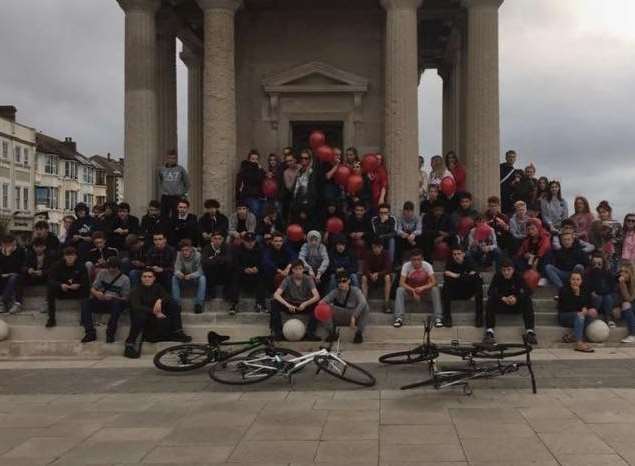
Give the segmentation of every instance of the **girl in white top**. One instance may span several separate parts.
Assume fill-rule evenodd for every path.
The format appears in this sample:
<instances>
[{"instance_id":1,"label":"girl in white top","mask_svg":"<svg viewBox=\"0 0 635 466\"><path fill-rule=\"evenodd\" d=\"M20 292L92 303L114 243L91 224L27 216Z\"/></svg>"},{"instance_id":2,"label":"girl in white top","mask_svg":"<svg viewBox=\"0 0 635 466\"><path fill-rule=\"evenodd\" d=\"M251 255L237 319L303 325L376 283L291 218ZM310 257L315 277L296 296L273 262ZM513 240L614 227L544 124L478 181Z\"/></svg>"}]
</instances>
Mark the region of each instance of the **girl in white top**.
<instances>
[{"instance_id":1,"label":"girl in white top","mask_svg":"<svg viewBox=\"0 0 635 466\"><path fill-rule=\"evenodd\" d=\"M432 168L429 179L429 185L439 186L442 180L447 177L454 179L454 177L450 171L448 170L444 160L440 155L436 155L431 158L431 168Z\"/></svg>"}]
</instances>

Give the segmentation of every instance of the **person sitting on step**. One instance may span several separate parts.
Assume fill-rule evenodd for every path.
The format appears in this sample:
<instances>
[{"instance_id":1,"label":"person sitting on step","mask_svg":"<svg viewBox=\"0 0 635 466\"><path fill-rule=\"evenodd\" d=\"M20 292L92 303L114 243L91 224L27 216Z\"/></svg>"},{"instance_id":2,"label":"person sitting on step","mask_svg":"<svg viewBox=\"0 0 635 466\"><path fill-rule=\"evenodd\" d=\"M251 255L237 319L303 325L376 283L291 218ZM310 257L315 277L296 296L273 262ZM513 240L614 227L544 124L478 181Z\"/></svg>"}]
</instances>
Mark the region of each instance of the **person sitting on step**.
<instances>
[{"instance_id":1,"label":"person sitting on step","mask_svg":"<svg viewBox=\"0 0 635 466\"><path fill-rule=\"evenodd\" d=\"M109 257L118 257L118 252L116 249L106 246L106 238L104 233L100 231L96 231L92 235L93 248L88 251L85 257L85 264L90 280L94 280L98 272L102 270L106 267L106 262Z\"/></svg>"},{"instance_id":2,"label":"person sitting on step","mask_svg":"<svg viewBox=\"0 0 635 466\"><path fill-rule=\"evenodd\" d=\"M411 251L410 261L403 264L401 271L399 286L396 292L393 327L399 328L403 326L403 319L405 312L405 305L406 299L421 302L424 295L429 294L431 297L435 322L435 327L442 327L442 309L439 289L432 265L424 260L422 251L415 249Z\"/></svg>"},{"instance_id":3,"label":"person sitting on step","mask_svg":"<svg viewBox=\"0 0 635 466\"><path fill-rule=\"evenodd\" d=\"M363 262L362 287L362 291L365 297L368 298L369 289L383 286L383 312L388 314L392 313L390 306L390 295L392 287L392 263L388 253L384 248L384 244L382 240L378 238L374 238L371 242L371 249L365 254Z\"/></svg>"},{"instance_id":4,"label":"person sitting on step","mask_svg":"<svg viewBox=\"0 0 635 466\"><path fill-rule=\"evenodd\" d=\"M256 299L255 312L259 313L266 309L265 302L265 285L263 280L262 261L262 253L260 248L257 244L254 232L248 232L243 236L241 245L236 247L232 255L232 282L229 291L229 297L230 305L229 314L234 315L238 310L239 299L241 292L248 290L254 290Z\"/></svg>"},{"instance_id":5,"label":"person sitting on step","mask_svg":"<svg viewBox=\"0 0 635 466\"><path fill-rule=\"evenodd\" d=\"M46 285L48 278L48 273L55 259L54 253L50 253L47 246L47 242L43 238L39 237L33 240L31 247L27 252L25 277L27 286L31 286Z\"/></svg>"},{"instance_id":6,"label":"person sitting on step","mask_svg":"<svg viewBox=\"0 0 635 466\"><path fill-rule=\"evenodd\" d=\"M156 276L152 269L147 268L141 273L140 284L130 292L130 309L131 325L129 334L126 341L124 356L130 358L138 358L141 353L141 344L138 340L152 319L168 321L168 334L159 338L162 339L186 343L192 342L192 338L184 333L182 326L180 308L169 296L156 280Z\"/></svg>"},{"instance_id":7,"label":"person sitting on step","mask_svg":"<svg viewBox=\"0 0 635 466\"><path fill-rule=\"evenodd\" d=\"M147 252L145 260L146 267L150 267L155 272L158 283L162 286L169 292L171 289L172 275L174 270L174 266L176 258L176 252L174 248L167 243L167 234L163 232L155 232L153 235L153 246Z\"/></svg>"},{"instance_id":8,"label":"person sitting on step","mask_svg":"<svg viewBox=\"0 0 635 466\"><path fill-rule=\"evenodd\" d=\"M52 267L49 273L49 278L47 288L47 298L48 320L46 324L46 328L51 328L56 326L56 299L83 299L87 297L89 290L89 283L88 274L84 265L79 262L77 250L73 247L66 247L63 251L62 259L58 260Z\"/></svg>"},{"instance_id":9,"label":"person sitting on step","mask_svg":"<svg viewBox=\"0 0 635 466\"><path fill-rule=\"evenodd\" d=\"M81 342L88 343L96 340L96 332L93 320L93 312L111 314L106 331L106 343L114 343L119 319L127 304L130 288L130 279L120 270L120 260L116 257L110 257L106 262L106 268L98 273L90 290L90 298L82 302L81 309L81 321L85 331L85 335Z\"/></svg>"},{"instance_id":10,"label":"person sitting on step","mask_svg":"<svg viewBox=\"0 0 635 466\"><path fill-rule=\"evenodd\" d=\"M177 305L181 306L181 288L189 286L197 288L194 304L194 311L197 315L202 313L207 290L206 276L203 272L201 260L201 254L193 248L192 241L188 239L182 239L179 244L180 249L177 255L174 267L174 273L172 277L172 297Z\"/></svg>"},{"instance_id":11,"label":"person sitting on step","mask_svg":"<svg viewBox=\"0 0 635 466\"><path fill-rule=\"evenodd\" d=\"M332 306L333 310L333 321L346 321L355 332L353 343L358 344L363 343L363 334L367 323L369 311L369 306L364 295L358 287L353 285L350 275L345 271L340 271L335 274L337 287L327 294L322 301ZM333 322L324 322L326 326L332 329L327 340L334 341L337 337L335 331Z\"/></svg>"},{"instance_id":12,"label":"person sitting on step","mask_svg":"<svg viewBox=\"0 0 635 466\"><path fill-rule=\"evenodd\" d=\"M533 345L537 344L535 329L535 317L531 293L525 281L515 268L513 262L506 257L501 260L500 270L496 272L489 287L486 308L486 329L483 342L487 344L495 344L496 313L507 313L522 314L525 327L527 343Z\"/></svg>"},{"instance_id":13,"label":"person sitting on step","mask_svg":"<svg viewBox=\"0 0 635 466\"><path fill-rule=\"evenodd\" d=\"M451 255L446 264L444 275L444 282L441 292L441 296L443 311L443 325L446 327L452 327L452 319L451 304L453 300L466 300L474 298L475 308L475 327L483 327L483 280L477 271L474 263L459 246L454 246L451 251Z\"/></svg>"},{"instance_id":14,"label":"person sitting on step","mask_svg":"<svg viewBox=\"0 0 635 466\"><path fill-rule=\"evenodd\" d=\"M208 290L207 294L210 299L216 298L216 286L223 286L223 297L226 298L228 293L228 287L231 281L231 260L229 248L222 231L214 231L210 237L210 242L202 249L201 258L204 272L206 277Z\"/></svg>"},{"instance_id":15,"label":"person sitting on step","mask_svg":"<svg viewBox=\"0 0 635 466\"><path fill-rule=\"evenodd\" d=\"M0 304L0 312L18 313L21 309L23 298L23 273L26 262L25 253L23 247L18 247L17 242L15 237L9 235L2 238L0 256L0 291L2 294L2 300Z\"/></svg>"},{"instance_id":16,"label":"person sitting on step","mask_svg":"<svg viewBox=\"0 0 635 466\"><path fill-rule=\"evenodd\" d=\"M582 274L578 272L572 272L568 281L559 291L558 306L558 318L559 324L563 327L571 328L573 333L564 334L563 341L569 343L575 342L574 350L587 353L595 351L590 344L584 341L585 329L592 321L598 317L598 313L596 309L592 307L591 293L584 283Z\"/></svg>"}]
</instances>

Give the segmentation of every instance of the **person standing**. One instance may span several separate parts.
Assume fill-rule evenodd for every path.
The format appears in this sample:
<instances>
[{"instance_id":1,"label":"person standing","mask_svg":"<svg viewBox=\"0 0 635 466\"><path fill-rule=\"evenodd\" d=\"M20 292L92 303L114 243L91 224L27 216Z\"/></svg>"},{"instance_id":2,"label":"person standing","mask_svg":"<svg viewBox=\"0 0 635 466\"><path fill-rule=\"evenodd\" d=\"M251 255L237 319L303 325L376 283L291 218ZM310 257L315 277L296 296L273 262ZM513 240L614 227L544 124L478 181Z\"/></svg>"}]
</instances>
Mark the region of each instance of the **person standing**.
<instances>
[{"instance_id":1,"label":"person standing","mask_svg":"<svg viewBox=\"0 0 635 466\"><path fill-rule=\"evenodd\" d=\"M500 176L501 196L503 213L507 214L513 211L513 183L514 179L513 175L515 170L514 165L517 159L517 153L511 149L505 156L505 162L500 164Z\"/></svg>"},{"instance_id":2,"label":"person standing","mask_svg":"<svg viewBox=\"0 0 635 466\"><path fill-rule=\"evenodd\" d=\"M159 169L159 193L161 197L161 213L164 218L173 218L177 216L177 202L186 196L190 188L190 180L186 169L177 163L177 154L176 150L170 150L167 155L165 165Z\"/></svg>"}]
</instances>

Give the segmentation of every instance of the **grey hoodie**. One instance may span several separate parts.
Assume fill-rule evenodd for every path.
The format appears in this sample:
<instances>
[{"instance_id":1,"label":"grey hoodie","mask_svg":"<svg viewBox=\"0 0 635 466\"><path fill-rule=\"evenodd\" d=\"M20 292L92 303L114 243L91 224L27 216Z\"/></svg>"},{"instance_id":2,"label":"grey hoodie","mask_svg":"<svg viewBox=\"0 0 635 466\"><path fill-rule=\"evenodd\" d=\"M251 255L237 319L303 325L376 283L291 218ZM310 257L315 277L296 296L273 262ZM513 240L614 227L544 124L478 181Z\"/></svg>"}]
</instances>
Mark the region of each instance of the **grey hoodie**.
<instances>
[{"instance_id":1,"label":"grey hoodie","mask_svg":"<svg viewBox=\"0 0 635 466\"><path fill-rule=\"evenodd\" d=\"M159 169L159 195L180 196L186 195L190 188L190 183L187 171L182 166L178 165L170 166L165 165Z\"/></svg>"},{"instance_id":2,"label":"grey hoodie","mask_svg":"<svg viewBox=\"0 0 635 466\"><path fill-rule=\"evenodd\" d=\"M174 272L180 272L186 275L191 274L195 277L198 277L202 275L201 258L201 254L196 250L194 250L192 256L188 259L184 258L181 252L178 252L174 267Z\"/></svg>"},{"instance_id":3,"label":"grey hoodie","mask_svg":"<svg viewBox=\"0 0 635 466\"><path fill-rule=\"evenodd\" d=\"M329 259L328 252L324 244L321 243L321 234L314 230L307 233L307 242L302 245L299 255L299 259L303 261L306 267L311 268L315 274L323 275L329 267ZM310 246L310 241L313 237L318 241L317 246Z\"/></svg>"}]
</instances>

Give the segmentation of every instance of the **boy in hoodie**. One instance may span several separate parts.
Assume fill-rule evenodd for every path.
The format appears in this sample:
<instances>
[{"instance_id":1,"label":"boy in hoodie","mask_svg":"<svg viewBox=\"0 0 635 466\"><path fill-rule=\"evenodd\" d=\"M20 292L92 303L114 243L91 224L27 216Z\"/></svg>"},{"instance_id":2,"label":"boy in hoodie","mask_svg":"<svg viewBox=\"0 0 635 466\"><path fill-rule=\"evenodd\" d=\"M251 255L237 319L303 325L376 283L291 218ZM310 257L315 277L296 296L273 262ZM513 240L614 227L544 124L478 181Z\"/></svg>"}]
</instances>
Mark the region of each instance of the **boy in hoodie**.
<instances>
[{"instance_id":1,"label":"boy in hoodie","mask_svg":"<svg viewBox=\"0 0 635 466\"><path fill-rule=\"evenodd\" d=\"M210 243L205 246L201 254L202 267L206 276L208 292L207 292L209 299L215 299L216 286L223 285L223 296L227 297L228 286L231 282L231 259L228 245L224 240L223 232L218 231L211 234Z\"/></svg>"},{"instance_id":2,"label":"boy in hoodie","mask_svg":"<svg viewBox=\"0 0 635 466\"><path fill-rule=\"evenodd\" d=\"M495 336L496 314L500 312L522 314L525 326L527 342L532 345L537 345L535 330L535 316L530 291L521 275L516 270L512 261L506 258L501 261L500 271L496 272L489 287L486 308L486 330L483 340L484 344L496 344Z\"/></svg>"},{"instance_id":3,"label":"boy in hoodie","mask_svg":"<svg viewBox=\"0 0 635 466\"><path fill-rule=\"evenodd\" d=\"M59 253L60 246L60 242L57 236L50 232L48 222L44 221L39 221L35 223L33 231L32 241L38 238L42 239L45 242L47 254L55 256Z\"/></svg>"},{"instance_id":4,"label":"boy in hoodie","mask_svg":"<svg viewBox=\"0 0 635 466\"><path fill-rule=\"evenodd\" d=\"M210 243L212 235L216 232L220 232L224 238L228 236L229 222L227 217L220 212L220 203L214 199L209 199L204 202L205 215L204 213L199 219L199 229L201 237L201 245L204 246Z\"/></svg>"},{"instance_id":5,"label":"boy in hoodie","mask_svg":"<svg viewBox=\"0 0 635 466\"><path fill-rule=\"evenodd\" d=\"M47 291L48 320L46 324L46 328L56 327L56 299L83 299L88 295L89 287L89 281L87 272L85 266L79 262L77 250L72 247L66 247L63 251L63 258L54 264L50 270Z\"/></svg>"},{"instance_id":6,"label":"boy in hoodie","mask_svg":"<svg viewBox=\"0 0 635 466\"><path fill-rule=\"evenodd\" d=\"M324 276L329 266L330 260L326 246L322 242L322 236L318 231L312 230L307 235L307 239L306 243L302 245L298 257L305 265L308 271L309 276L314 279L317 287L324 289L326 288L325 283Z\"/></svg>"},{"instance_id":7,"label":"boy in hoodie","mask_svg":"<svg viewBox=\"0 0 635 466\"><path fill-rule=\"evenodd\" d=\"M563 287L564 283L568 282L570 274L575 271L582 273L589 262L588 256L584 252L579 244L575 244L575 239L573 233L565 233L560 235L560 241L561 249L550 251L551 263L545 265L545 273L547 277L552 284L559 289Z\"/></svg>"},{"instance_id":8,"label":"boy in hoodie","mask_svg":"<svg viewBox=\"0 0 635 466\"><path fill-rule=\"evenodd\" d=\"M406 201L404 204L402 214L397 220L397 236L398 240L397 247L397 261L401 262L402 258L406 257L411 250L417 247L417 244L420 243L422 231L422 225L421 216L416 215L415 210L414 203L410 201Z\"/></svg>"},{"instance_id":9,"label":"boy in hoodie","mask_svg":"<svg viewBox=\"0 0 635 466\"><path fill-rule=\"evenodd\" d=\"M268 293L272 293L282 281L290 273L291 263L297 259L297 253L291 248L285 244L284 237L281 233L277 232L273 234L270 245L264 248L262 259L262 265Z\"/></svg>"},{"instance_id":10,"label":"boy in hoodie","mask_svg":"<svg viewBox=\"0 0 635 466\"><path fill-rule=\"evenodd\" d=\"M466 300L474 298L475 306L475 327L483 327L483 282L473 262L459 246L454 246L451 251L451 256L447 261L444 273L444 280L443 287L441 291L441 297L443 312L443 323L444 327L452 327L452 322L451 305L453 300Z\"/></svg>"},{"instance_id":11,"label":"boy in hoodie","mask_svg":"<svg viewBox=\"0 0 635 466\"><path fill-rule=\"evenodd\" d=\"M230 239L234 244L239 245L247 233L255 233L257 225L257 220L255 215L251 212L244 201L239 201L237 204L237 209L235 213L230 216L229 223L229 235Z\"/></svg>"},{"instance_id":12,"label":"boy in hoodie","mask_svg":"<svg viewBox=\"0 0 635 466\"><path fill-rule=\"evenodd\" d=\"M143 241L136 235L130 234L126 239L126 247L128 254L126 258L122 259L122 270L127 274L131 281L131 288L136 287L139 283L141 273L146 267L145 261L146 251Z\"/></svg>"},{"instance_id":13,"label":"boy in hoodie","mask_svg":"<svg viewBox=\"0 0 635 466\"><path fill-rule=\"evenodd\" d=\"M358 344L363 343L363 333L368 319L369 307L366 299L363 293L357 286L353 286L351 278L345 270L340 270L334 275L338 286L325 296L322 301L332 306L334 313L334 317L338 320L344 320L348 322L350 327L355 330L353 343ZM333 341L338 337L332 330L327 340ZM333 322L323 322L327 328L334 328Z\"/></svg>"},{"instance_id":14,"label":"boy in hoodie","mask_svg":"<svg viewBox=\"0 0 635 466\"><path fill-rule=\"evenodd\" d=\"M90 290L90 298L82 302L81 309L81 322L85 329L85 335L81 342L88 343L96 340L96 332L93 321L93 312L110 314L106 332L106 343L114 343L119 318L127 304L130 287L129 278L120 271L120 260L116 257L109 257L106 263L106 268L99 272Z\"/></svg>"},{"instance_id":15,"label":"boy in hoodie","mask_svg":"<svg viewBox=\"0 0 635 466\"><path fill-rule=\"evenodd\" d=\"M142 217L140 229L140 234L144 242L145 248L148 249L153 246L153 235L158 232L167 232L170 228L170 223L167 218L163 217L161 214L161 207L158 201L152 200L149 204L147 211L147 214Z\"/></svg>"},{"instance_id":16,"label":"boy in hoodie","mask_svg":"<svg viewBox=\"0 0 635 466\"><path fill-rule=\"evenodd\" d=\"M493 264L496 269L497 269L502 256L502 252L498 246L495 230L488 225L484 217L478 214L475 219L474 226L470 231L467 238L467 245L468 253L470 257L478 267L486 268Z\"/></svg>"},{"instance_id":17,"label":"boy in hoodie","mask_svg":"<svg viewBox=\"0 0 635 466\"><path fill-rule=\"evenodd\" d=\"M130 215L130 205L122 201L117 208L117 214L112 225L112 230L109 236L109 245L119 251L123 251L126 250L126 239L129 234L138 234L140 230L140 225L137 217Z\"/></svg>"},{"instance_id":18,"label":"boy in hoodie","mask_svg":"<svg viewBox=\"0 0 635 466\"><path fill-rule=\"evenodd\" d=\"M521 273L530 268L534 268L540 272L544 270L545 260L551 249L551 243L549 234L543 228L542 223L539 219L531 218L527 222L526 232L527 236L522 242L515 258L515 264L517 269ZM546 280L541 278L540 286L544 286Z\"/></svg>"},{"instance_id":19,"label":"boy in hoodie","mask_svg":"<svg viewBox=\"0 0 635 466\"><path fill-rule=\"evenodd\" d=\"M177 305L181 306L181 287L192 286L197 288L194 307L194 313L199 314L203 312L203 305L205 300L207 288L206 276L203 272L201 260L201 254L193 248L192 241L188 239L182 239L179 244L180 249L177 255L174 267L174 272L172 280L172 296Z\"/></svg>"},{"instance_id":20,"label":"boy in hoodie","mask_svg":"<svg viewBox=\"0 0 635 466\"><path fill-rule=\"evenodd\" d=\"M23 248L17 246L16 238L12 236L6 236L1 240L0 263L0 289L2 293L2 301L0 304L0 312L16 313L20 311L23 299L23 273L26 263L25 252Z\"/></svg>"},{"instance_id":21,"label":"boy in hoodie","mask_svg":"<svg viewBox=\"0 0 635 466\"><path fill-rule=\"evenodd\" d=\"M190 206L190 202L186 199L180 199L177 204L177 215L172 218L171 227L171 240L170 244L174 247L178 246L181 240L185 239L189 239L195 247L199 244L199 229L198 221L195 215L189 212Z\"/></svg>"},{"instance_id":22,"label":"boy in hoodie","mask_svg":"<svg viewBox=\"0 0 635 466\"><path fill-rule=\"evenodd\" d=\"M397 222L395 218L391 213L391 205L384 203L379 206L377 216L373 217L371 222L374 236L382 240L384 244L384 248L388 253L392 262L394 263L395 257L395 239L397 235Z\"/></svg>"},{"instance_id":23,"label":"boy in hoodie","mask_svg":"<svg viewBox=\"0 0 635 466\"><path fill-rule=\"evenodd\" d=\"M85 264L90 280L94 280L97 273L105 268L107 259L111 257L118 257L118 252L116 249L106 246L106 239L104 233L96 230L92 235L93 248L88 251L85 257Z\"/></svg>"},{"instance_id":24,"label":"boy in hoodie","mask_svg":"<svg viewBox=\"0 0 635 466\"><path fill-rule=\"evenodd\" d=\"M252 149L249 153L246 160L241 161L241 166L236 178L236 199L243 202L256 217L260 216L261 202L263 198L262 185L266 174L260 165L258 151Z\"/></svg>"},{"instance_id":25,"label":"boy in hoodie","mask_svg":"<svg viewBox=\"0 0 635 466\"><path fill-rule=\"evenodd\" d=\"M383 286L383 293L384 299L383 308L383 312L387 314L393 313L390 307L390 296L392 285L392 275L393 265L387 252L384 250L383 243L380 239L374 238L371 243L371 249L365 253L363 264L363 268L362 283L361 287L365 297L368 298L368 293L370 288L379 287Z\"/></svg>"},{"instance_id":26,"label":"boy in hoodie","mask_svg":"<svg viewBox=\"0 0 635 466\"><path fill-rule=\"evenodd\" d=\"M176 251L171 246L167 244L167 238L165 233L161 232L156 232L153 236L153 246L147 252L145 261L145 265L153 270L160 285L164 287L168 291L170 290L176 257Z\"/></svg>"},{"instance_id":27,"label":"boy in hoodie","mask_svg":"<svg viewBox=\"0 0 635 466\"><path fill-rule=\"evenodd\" d=\"M49 252L46 241L40 237L36 237L31 244L31 249L27 251L26 268L26 281L28 286L44 285L47 283L49 270L54 260L55 256Z\"/></svg>"},{"instance_id":28,"label":"boy in hoodie","mask_svg":"<svg viewBox=\"0 0 635 466\"><path fill-rule=\"evenodd\" d=\"M171 219L177 216L177 202L186 196L190 188L190 181L187 171L181 166L177 164L177 155L176 150L170 150L167 155L165 165L159 169L159 181L158 186L161 199L161 215L167 219Z\"/></svg>"},{"instance_id":29,"label":"boy in hoodie","mask_svg":"<svg viewBox=\"0 0 635 466\"><path fill-rule=\"evenodd\" d=\"M255 312L262 312L265 308L264 280L263 280L261 250L256 243L256 238L254 233L249 232L245 234L243 243L234 251L232 268L233 270L233 279L229 298L231 303L229 311L229 315L234 315L238 309L240 291L251 289L255 289L256 299Z\"/></svg>"},{"instance_id":30,"label":"boy in hoodie","mask_svg":"<svg viewBox=\"0 0 635 466\"><path fill-rule=\"evenodd\" d=\"M331 273L330 277L328 290L331 291L337 287L337 276L338 272L345 272L352 285L356 288L359 288L359 282L357 273L359 263L357 258L348 247L346 239L344 235L339 234L332 237L334 245L329 255L329 269Z\"/></svg>"},{"instance_id":31,"label":"boy in hoodie","mask_svg":"<svg viewBox=\"0 0 635 466\"><path fill-rule=\"evenodd\" d=\"M95 232L95 224L93 219L89 214L89 210L85 203L78 203L75 208L76 218L71 225L68 231L66 241L66 246L73 246L77 250L80 257L85 257L86 253L91 249L92 241L92 233Z\"/></svg>"}]
</instances>

